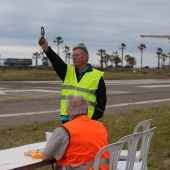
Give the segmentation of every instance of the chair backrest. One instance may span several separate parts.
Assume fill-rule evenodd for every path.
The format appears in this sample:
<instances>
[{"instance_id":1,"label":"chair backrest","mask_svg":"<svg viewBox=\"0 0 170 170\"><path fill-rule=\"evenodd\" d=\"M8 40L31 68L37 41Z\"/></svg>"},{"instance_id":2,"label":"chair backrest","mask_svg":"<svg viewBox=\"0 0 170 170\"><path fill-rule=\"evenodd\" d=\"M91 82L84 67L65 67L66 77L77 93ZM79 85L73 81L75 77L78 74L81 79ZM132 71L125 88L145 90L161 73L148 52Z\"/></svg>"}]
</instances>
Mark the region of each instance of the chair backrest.
<instances>
[{"instance_id":1,"label":"chair backrest","mask_svg":"<svg viewBox=\"0 0 170 170\"><path fill-rule=\"evenodd\" d=\"M142 138L143 134L143 132L139 132L141 133L134 133L123 137L117 142L122 141L128 142L127 143L128 150L127 155L126 166L126 170L132 170L133 168L135 159L136 153L137 148L139 139Z\"/></svg>"},{"instance_id":2,"label":"chair backrest","mask_svg":"<svg viewBox=\"0 0 170 170\"><path fill-rule=\"evenodd\" d=\"M134 129L133 133L138 133L141 128L142 128L142 131L140 132L143 132L149 129L150 127L150 126L152 119L148 119L148 120L143 121L138 124ZM144 151L145 146L145 142L144 138L142 138L141 147L140 148L140 152L139 159L141 159Z\"/></svg>"},{"instance_id":3,"label":"chair backrest","mask_svg":"<svg viewBox=\"0 0 170 170\"><path fill-rule=\"evenodd\" d=\"M145 146L143 152L143 156L141 162L142 160L142 168L140 169L148 169L146 168L147 166L147 161L148 155L150 144L154 131L156 128L155 126L154 128L152 128L143 132L143 139L144 137L146 144L145 142Z\"/></svg>"},{"instance_id":4,"label":"chair backrest","mask_svg":"<svg viewBox=\"0 0 170 170\"><path fill-rule=\"evenodd\" d=\"M138 124L134 129L133 133L138 133L139 129L139 128L143 127L143 130L141 131L145 131L149 129L152 119L148 119L148 120L143 121Z\"/></svg>"},{"instance_id":5,"label":"chair backrest","mask_svg":"<svg viewBox=\"0 0 170 170\"><path fill-rule=\"evenodd\" d=\"M101 168L99 168L102 163L101 162L101 156L104 152L108 151L109 153L109 157L107 162L109 165L109 170L116 170L117 168L117 164L118 162L121 149L122 149L125 142L123 141L119 142L113 143L112 144L108 144L108 145L103 147L96 155L93 166L94 166L94 170L98 170Z\"/></svg>"}]
</instances>

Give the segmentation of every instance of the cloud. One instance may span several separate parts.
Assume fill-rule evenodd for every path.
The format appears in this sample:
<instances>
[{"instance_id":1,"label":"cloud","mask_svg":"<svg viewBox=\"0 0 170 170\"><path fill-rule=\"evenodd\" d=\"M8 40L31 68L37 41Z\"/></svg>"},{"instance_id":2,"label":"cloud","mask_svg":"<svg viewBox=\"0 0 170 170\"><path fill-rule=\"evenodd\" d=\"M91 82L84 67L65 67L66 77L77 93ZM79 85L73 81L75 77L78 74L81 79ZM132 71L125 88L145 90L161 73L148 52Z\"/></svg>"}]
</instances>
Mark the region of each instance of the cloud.
<instances>
[{"instance_id":1,"label":"cloud","mask_svg":"<svg viewBox=\"0 0 170 170\"><path fill-rule=\"evenodd\" d=\"M100 62L95 60L99 57L96 55L97 51L101 48L105 49L109 54L115 51L121 52L119 48L121 43L126 43L127 47L124 54L130 54L134 55L138 58L137 62L140 67L140 52L136 47L141 43L146 44L147 48L145 51L145 56L153 56L144 58L145 65L155 65L155 54L156 48L161 47L166 52L170 52L169 44L167 39L159 39L141 38L139 34L169 34L169 27L170 23L169 16L169 12L170 0L144 0L140 1L134 0L116 0L118 1L109 0L105 1L101 0L89 0L85 1L75 0L74 1L66 0L59 1L53 0L31 0L27 1L19 0L1 0L0 7L0 20L1 24L0 31L0 51L1 57L5 58L15 56L26 56L31 57L34 52L39 51L40 48L37 42L40 36L40 30L41 26L45 27L46 34L45 35L50 45L55 50L56 46L53 42L56 36L61 36L65 42L61 46L61 48L66 45L71 48L78 43L85 43L89 50L89 53L96 59L89 62L98 63ZM63 59L65 54L60 54ZM150 58L154 58L151 61Z\"/></svg>"}]
</instances>

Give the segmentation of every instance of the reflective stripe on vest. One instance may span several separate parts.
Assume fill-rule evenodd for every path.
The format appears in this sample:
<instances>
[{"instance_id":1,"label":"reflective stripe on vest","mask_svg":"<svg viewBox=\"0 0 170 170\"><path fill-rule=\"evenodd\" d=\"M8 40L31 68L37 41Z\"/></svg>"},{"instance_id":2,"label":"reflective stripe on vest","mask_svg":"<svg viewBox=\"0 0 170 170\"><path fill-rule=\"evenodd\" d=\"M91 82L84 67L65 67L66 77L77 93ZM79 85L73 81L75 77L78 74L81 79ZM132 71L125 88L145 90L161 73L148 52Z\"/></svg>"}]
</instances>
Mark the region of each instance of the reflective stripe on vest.
<instances>
[{"instance_id":1,"label":"reflective stripe on vest","mask_svg":"<svg viewBox=\"0 0 170 170\"><path fill-rule=\"evenodd\" d=\"M60 166L56 166L56 170L74 170L72 169L76 170L80 170L84 169L91 168L93 167L94 161L90 161L92 162L89 162L77 165L68 165ZM108 165L109 167L109 158L101 158L100 161L100 166L104 165Z\"/></svg>"},{"instance_id":2,"label":"reflective stripe on vest","mask_svg":"<svg viewBox=\"0 0 170 170\"><path fill-rule=\"evenodd\" d=\"M86 72L80 82L77 82L77 79L74 66L68 65L67 66L67 70L65 79L62 86L62 90L60 107L60 111L61 115L67 115L66 108L66 97L69 95L81 95L89 102L88 111L88 117L92 118L96 104L96 92L100 78L102 77L104 73L95 69L92 70L94 71Z\"/></svg>"},{"instance_id":3,"label":"reflective stripe on vest","mask_svg":"<svg viewBox=\"0 0 170 170\"><path fill-rule=\"evenodd\" d=\"M85 92L96 96L96 92L92 90L87 89L78 87L71 85L63 85L62 89L73 89L77 91Z\"/></svg>"},{"instance_id":4,"label":"reflective stripe on vest","mask_svg":"<svg viewBox=\"0 0 170 170\"><path fill-rule=\"evenodd\" d=\"M96 103L89 101L88 100L88 104L94 107L96 106ZM66 100L67 96L61 96L61 98L62 100Z\"/></svg>"}]
</instances>

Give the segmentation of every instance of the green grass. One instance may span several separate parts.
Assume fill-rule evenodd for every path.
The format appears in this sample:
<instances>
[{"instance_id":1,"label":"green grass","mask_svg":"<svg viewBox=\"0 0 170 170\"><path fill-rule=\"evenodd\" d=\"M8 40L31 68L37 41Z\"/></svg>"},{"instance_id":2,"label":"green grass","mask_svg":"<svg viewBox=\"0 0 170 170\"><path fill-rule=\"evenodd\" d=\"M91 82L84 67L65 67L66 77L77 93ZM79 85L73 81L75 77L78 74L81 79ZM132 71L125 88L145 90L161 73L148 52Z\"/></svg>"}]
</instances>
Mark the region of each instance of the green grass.
<instances>
[{"instance_id":1,"label":"green grass","mask_svg":"<svg viewBox=\"0 0 170 170\"><path fill-rule=\"evenodd\" d=\"M154 133L151 143L148 159L148 170L168 170L170 166L170 105L151 109L143 109L135 110L130 112L113 114L107 114L100 120L107 128L109 132L109 143L115 142L122 137L129 134L133 132L134 127L140 122L144 120L152 118L153 120L151 126L152 127L156 126L157 128ZM45 131L53 131L56 127L61 125L60 121L49 121L51 122L38 123L27 125L15 127L8 127L0 128L0 149L4 149L37 142L44 141L45 139ZM53 69L48 67L6 67L0 66L0 81L51 81L60 80ZM107 80L116 80L139 79L170 79L170 70L152 69L136 69L136 73L134 74L132 69L119 68L117 69L113 68L103 69L99 69L105 72L104 79ZM52 169L48 166L40 169Z\"/></svg>"},{"instance_id":2,"label":"green grass","mask_svg":"<svg viewBox=\"0 0 170 170\"><path fill-rule=\"evenodd\" d=\"M54 68L44 67L30 67L20 66L14 67L10 66L12 67L0 67L0 75L1 79L0 81L51 81L60 80L59 78L53 69Z\"/></svg>"},{"instance_id":3,"label":"green grass","mask_svg":"<svg viewBox=\"0 0 170 170\"><path fill-rule=\"evenodd\" d=\"M148 170L167 170L170 166L170 105L168 106L164 106L155 108L145 109L139 109L124 113L110 114L105 114L103 118L100 120L107 128L109 132L109 143L115 142L119 139L124 136L132 133L135 126L140 122L147 119L153 119L152 124L151 122L151 127L157 127L153 135L149 152L148 161ZM0 149L4 149L37 142L44 141L45 139L45 131L53 131L56 127L61 125L60 121L49 121L51 122L38 123L27 125L15 127L8 127L0 128ZM40 169L49 169L52 167L48 166Z\"/></svg>"},{"instance_id":4,"label":"green grass","mask_svg":"<svg viewBox=\"0 0 170 170\"><path fill-rule=\"evenodd\" d=\"M0 66L0 77L1 77L0 81L51 81L60 80L60 79L53 69L52 67L47 67L37 66L39 67L19 66L14 67L10 66L11 67L5 66ZM128 68L109 68L105 69L97 68L98 69L105 72L104 77L105 80L117 80L140 79L169 79L170 77L170 70L154 69L142 69L138 68L134 70L136 71L135 75L133 72L134 69Z\"/></svg>"}]
</instances>

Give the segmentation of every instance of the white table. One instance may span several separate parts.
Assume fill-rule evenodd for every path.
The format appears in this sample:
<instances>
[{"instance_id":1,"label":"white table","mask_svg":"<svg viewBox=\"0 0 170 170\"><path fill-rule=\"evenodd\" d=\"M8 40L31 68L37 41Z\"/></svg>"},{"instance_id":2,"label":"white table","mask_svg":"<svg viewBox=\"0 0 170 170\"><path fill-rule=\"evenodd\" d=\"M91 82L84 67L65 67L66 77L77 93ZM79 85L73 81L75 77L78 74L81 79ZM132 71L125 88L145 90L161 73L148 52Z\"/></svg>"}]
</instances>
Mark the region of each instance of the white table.
<instances>
[{"instance_id":1,"label":"white table","mask_svg":"<svg viewBox=\"0 0 170 170\"><path fill-rule=\"evenodd\" d=\"M19 170L29 170L40 167L48 165L53 165L54 161L44 161L41 159L34 159L29 156L24 155L24 152L27 152L28 150L37 149L41 149L45 147L46 143L47 142L39 142L41 143L36 143L22 146L8 149L2 150L0 150L0 170L8 170L12 169Z\"/></svg>"}]
</instances>

